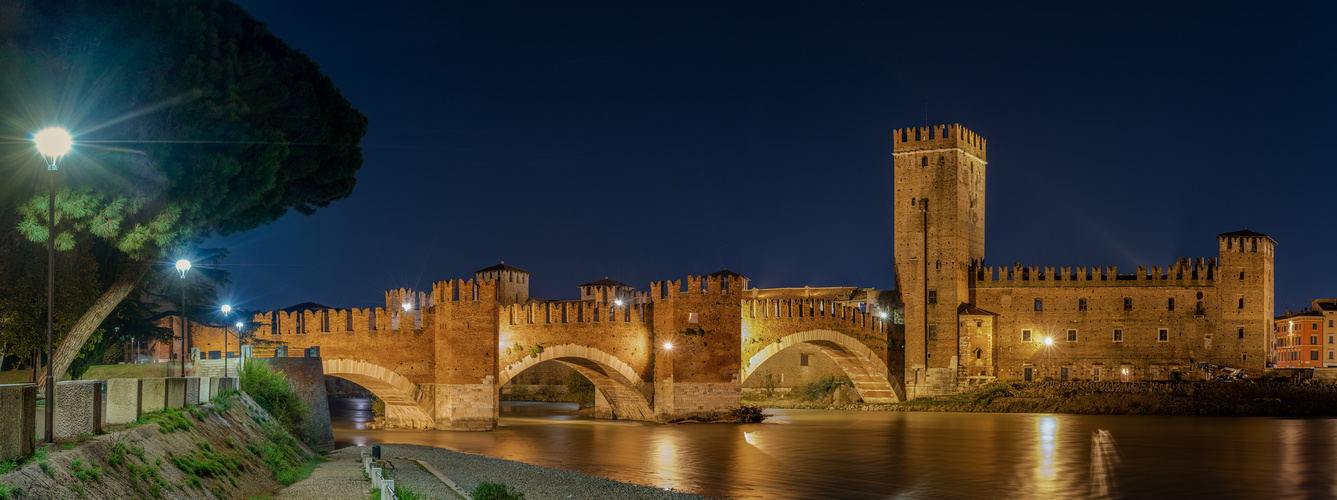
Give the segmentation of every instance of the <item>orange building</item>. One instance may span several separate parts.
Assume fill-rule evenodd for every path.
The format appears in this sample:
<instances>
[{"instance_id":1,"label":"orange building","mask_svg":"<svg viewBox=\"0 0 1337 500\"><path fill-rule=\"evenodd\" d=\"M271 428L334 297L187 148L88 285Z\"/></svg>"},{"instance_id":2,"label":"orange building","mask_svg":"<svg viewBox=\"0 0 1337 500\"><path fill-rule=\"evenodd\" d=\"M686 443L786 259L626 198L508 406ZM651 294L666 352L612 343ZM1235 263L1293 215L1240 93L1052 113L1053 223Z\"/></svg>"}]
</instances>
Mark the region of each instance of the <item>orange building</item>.
<instances>
[{"instance_id":1,"label":"orange building","mask_svg":"<svg viewBox=\"0 0 1337 500\"><path fill-rule=\"evenodd\" d=\"M1277 317L1274 323L1276 358L1276 368L1305 368L1322 367L1332 351L1331 346L1325 349L1327 336L1324 332L1326 319L1323 312L1307 308L1299 312L1291 312Z\"/></svg>"}]
</instances>

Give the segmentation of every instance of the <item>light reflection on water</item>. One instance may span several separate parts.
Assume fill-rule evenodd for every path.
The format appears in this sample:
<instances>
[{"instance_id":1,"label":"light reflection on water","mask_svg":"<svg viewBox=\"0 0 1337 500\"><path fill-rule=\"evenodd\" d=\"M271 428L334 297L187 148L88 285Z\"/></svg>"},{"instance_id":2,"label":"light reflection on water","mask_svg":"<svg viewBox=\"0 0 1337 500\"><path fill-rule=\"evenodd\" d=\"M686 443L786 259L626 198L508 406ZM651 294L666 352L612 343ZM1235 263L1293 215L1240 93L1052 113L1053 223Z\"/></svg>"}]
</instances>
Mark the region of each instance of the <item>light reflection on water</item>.
<instances>
[{"instance_id":1,"label":"light reflection on water","mask_svg":"<svg viewBox=\"0 0 1337 500\"><path fill-rule=\"evenodd\" d=\"M1305 419L872 412L801 410L767 410L775 416L761 424L725 425L698 424L668 425L590 419L577 414L575 404L503 402L499 430L481 433L357 429L361 422L370 421L370 404L330 401L337 444L404 443L426 445L576 471L607 478L718 497L753 498L1080 498L1097 493L1093 480L1117 484L1114 497L1131 498L1223 497L1292 498L1337 497L1337 419ZM1106 429L1110 446L1117 442L1119 460L1093 467L1100 454L1094 436Z\"/></svg>"}]
</instances>

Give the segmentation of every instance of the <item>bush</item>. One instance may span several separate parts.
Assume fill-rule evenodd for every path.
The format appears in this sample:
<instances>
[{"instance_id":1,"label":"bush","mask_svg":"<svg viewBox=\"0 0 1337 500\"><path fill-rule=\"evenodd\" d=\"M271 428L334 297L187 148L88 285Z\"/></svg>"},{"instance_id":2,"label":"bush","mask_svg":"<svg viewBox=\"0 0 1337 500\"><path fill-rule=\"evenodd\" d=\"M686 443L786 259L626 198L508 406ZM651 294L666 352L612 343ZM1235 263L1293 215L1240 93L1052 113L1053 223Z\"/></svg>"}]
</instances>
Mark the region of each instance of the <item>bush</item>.
<instances>
[{"instance_id":1,"label":"bush","mask_svg":"<svg viewBox=\"0 0 1337 500\"><path fill-rule=\"evenodd\" d=\"M283 373L271 371L268 366L261 362L248 362L243 365L240 375L241 391L248 393L257 404L268 412L286 429L294 434L302 435L302 427L310 412L308 405L292 388Z\"/></svg>"},{"instance_id":2,"label":"bush","mask_svg":"<svg viewBox=\"0 0 1337 500\"><path fill-rule=\"evenodd\" d=\"M752 405L743 405L740 407L729 410L730 416L734 421L741 423L760 423L771 415L765 414L760 406Z\"/></svg>"},{"instance_id":3,"label":"bush","mask_svg":"<svg viewBox=\"0 0 1337 500\"><path fill-rule=\"evenodd\" d=\"M515 490L514 488L499 483L481 482L477 486L473 491L471 495L474 500L525 500L524 494Z\"/></svg>"},{"instance_id":4,"label":"bush","mask_svg":"<svg viewBox=\"0 0 1337 500\"><path fill-rule=\"evenodd\" d=\"M841 386L853 386L848 379L838 378L832 376L828 376L806 384L803 388L799 388L799 397L804 400L815 401L824 399Z\"/></svg>"},{"instance_id":5,"label":"bush","mask_svg":"<svg viewBox=\"0 0 1337 500\"><path fill-rule=\"evenodd\" d=\"M573 370L569 373L566 381L567 395L571 400L584 406L594 405L594 394L595 386L590 380L578 372Z\"/></svg>"}]
</instances>

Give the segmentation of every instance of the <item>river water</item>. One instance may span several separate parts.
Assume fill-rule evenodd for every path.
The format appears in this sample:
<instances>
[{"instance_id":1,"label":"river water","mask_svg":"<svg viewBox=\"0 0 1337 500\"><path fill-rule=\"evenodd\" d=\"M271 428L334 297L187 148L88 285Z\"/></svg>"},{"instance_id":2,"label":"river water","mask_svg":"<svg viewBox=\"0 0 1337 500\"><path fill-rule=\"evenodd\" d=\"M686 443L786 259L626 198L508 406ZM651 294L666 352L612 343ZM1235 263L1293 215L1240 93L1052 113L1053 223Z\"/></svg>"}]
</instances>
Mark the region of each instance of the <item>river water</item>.
<instances>
[{"instance_id":1,"label":"river water","mask_svg":"<svg viewBox=\"0 0 1337 500\"><path fill-rule=\"evenodd\" d=\"M610 479L729 498L1337 498L1337 418L1312 419L881 412L772 409L772 417L761 424L691 424L669 425L590 419L575 415L575 404L503 402L499 429L484 433L362 429L362 423L370 420L369 400L330 400L336 444L402 443L424 445L575 471Z\"/></svg>"}]
</instances>

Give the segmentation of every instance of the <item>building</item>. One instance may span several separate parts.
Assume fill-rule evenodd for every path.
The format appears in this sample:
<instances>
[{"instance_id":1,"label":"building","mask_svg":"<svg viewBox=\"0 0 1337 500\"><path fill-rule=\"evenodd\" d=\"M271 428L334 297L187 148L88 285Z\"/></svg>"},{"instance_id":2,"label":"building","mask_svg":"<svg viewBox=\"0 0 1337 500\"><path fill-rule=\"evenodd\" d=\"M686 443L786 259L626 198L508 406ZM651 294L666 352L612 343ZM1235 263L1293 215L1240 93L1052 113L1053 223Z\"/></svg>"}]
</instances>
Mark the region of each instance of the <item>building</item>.
<instances>
[{"instance_id":1,"label":"building","mask_svg":"<svg viewBox=\"0 0 1337 500\"><path fill-rule=\"evenodd\" d=\"M1190 376L1199 361L1240 368L1259 377L1272 355L1274 239L1248 229L1217 235L1218 256L1183 260L1167 266L1138 266L1132 274L1113 267L1047 267L1025 266L992 267L985 264L986 140L959 125L900 129L894 131L895 263L898 289L904 302L905 344L904 381L909 398L950 393L992 380L1166 380Z\"/></svg>"},{"instance_id":2,"label":"building","mask_svg":"<svg viewBox=\"0 0 1337 500\"><path fill-rule=\"evenodd\" d=\"M1298 312L1288 312L1275 318L1274 331L1276 337L1276 368L1308 368L1337 366L1337 328L1333 325L1337 317L1337 299L1320 298L1313 301L1310 307Z\"/></svg>"}]
</instances>

